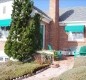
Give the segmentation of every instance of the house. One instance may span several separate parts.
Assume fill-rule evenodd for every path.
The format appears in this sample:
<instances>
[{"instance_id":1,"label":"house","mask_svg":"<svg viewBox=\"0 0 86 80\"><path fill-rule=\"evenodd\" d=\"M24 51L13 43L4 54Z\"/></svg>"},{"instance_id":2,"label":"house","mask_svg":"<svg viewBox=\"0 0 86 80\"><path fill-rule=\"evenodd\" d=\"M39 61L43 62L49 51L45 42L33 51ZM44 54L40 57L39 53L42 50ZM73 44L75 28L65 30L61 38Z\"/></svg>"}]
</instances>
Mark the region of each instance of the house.
<instances>
[{"instance_id":1,"label":"house","mask_svg":"<svg viewBox=\"0 0 86 80\"><path fill-rule=\"evenodd\" d=\"M0 0L0 42L1 46L0 44L0 50L3 50L4 49L4 45L9 33L10 25L11 21L12 7L13 0ZM36 7L34 5L33 10L33 11L31 15L34 16L35 13L37 13L41 14L43 18L42 19L41 23L40 24L41 27L43 27L43 40L45 37L44 38L45 30L45 23L48 25L52 19L49 17L42 11ZM43 41L43 49L44 47L44 42L46 41Z\"/></svg>"},{"instance_id":2,"label":"house","mask_svg":"<svg viewBox=\"0 0 86 80\"><path fill-rule=\"evenodd\" d=\"M59 38L60 36L59 41L59 49L62 50L67 50L76 51L74 50L79 51L80 51L80 49L81 47L86 45L86 29L85 31L86 23L86 15L85 17L86 13L86 7L75 7L73 8L67 8L63 10L63 9L60 10L59 25L60 26L59 30L60 28L59 32L60 30L59 35L60 35Z\"/></svg>"},{"instance_id":3,"label":"house","mask_svg":"<svg viewBox=\"0 0 86 80\"><path fill-rule=\"evenodd\" d=\"M86 45L86 33L85 29L86 23L86 8L83 7L73 8L59 9L59 0L50 0L49 13L49 15L48 15L41 10L34 6L33 9L32 15L34 15L34 13L38 13L42 15L43 16L42 20L40 24L40 28L42 31L42 41L41 39L43 46L41 46L45 49L48 49L48 45L51 44L53 48L53 49L65 51L70 51L70 50L72 51L79 50L81 46L82 46ZM0 51L3 51L4 49L5 42L7 37L9 33L9 28L11 21L12 6L13 0L0 0Z\"/></svg>"},{"instance_id":4,"label":"house","mask_svg":"<svg viewBox=\"0 0 86 80\"><path fill-rule=\"evenodd\" d=\"M6 57L6 61L8 57L4 54L4 49L5 43L9 34L9 32L11 21L12 7L13 0L0 0L0 54L2 54L2 56L1 55L0 57L0 61L2 61L3 59L2 57L5 57ZM50 22L51 21L53 20L42 11L36 7L34 5L33 10L31 14L31 16L34 16L35 13L39 13L42 17L42 20L40 24L40 28L42 32L41 35L42 33L42 40L41 38L42 43L42 47L44 48L45 40L45 23L47 26ZM4 58L4 62L5 60L5 58Z\"/></svg>"}]
</instances>

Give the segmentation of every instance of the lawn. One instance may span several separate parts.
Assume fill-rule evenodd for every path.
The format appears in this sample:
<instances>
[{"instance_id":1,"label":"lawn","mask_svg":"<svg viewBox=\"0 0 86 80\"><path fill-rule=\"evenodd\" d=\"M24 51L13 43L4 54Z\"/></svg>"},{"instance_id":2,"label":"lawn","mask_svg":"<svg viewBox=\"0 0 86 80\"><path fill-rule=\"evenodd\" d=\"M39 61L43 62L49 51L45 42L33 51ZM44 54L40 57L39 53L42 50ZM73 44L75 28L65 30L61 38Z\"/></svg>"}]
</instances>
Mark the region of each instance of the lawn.
<instances>
[{"instance_id":1,"label":"lawn","mask_svg":"<svg viewBox=\"0 0 86 80\"><path fill-rule=\"evenodd\" d=\"M11 80L20 76L20 77L25 75L28 74L32 75L34 73L38 70L43 68L49 65L47 64L41 64L43 65L35 63L34 62L30 63L14 62L10 61L5 63L0 63L0 80Z\"/></svg>"},{"instance_id":2,"label":"lawn","mask_svg":"<svg viewBox=\"0 0 86 80\"><path fill-rule=\"evenodd\" d=\"M74 67L72 69L65 72L59 76L55 78L50 79L53 80L86 80L86 57L77 57L74 62Z\"/></svg>"},{"instance_id":3,"label":"lawn","mask_svg":"<svg viewBox=\"0 0 86 80\"><path fill-rule=\"evenodd\" d=\"M82 66L86 66L86 56L80 56L82 57L77 57L74 62L74 67L73 68L79 67Z\"/></svg>"}]
</instances>

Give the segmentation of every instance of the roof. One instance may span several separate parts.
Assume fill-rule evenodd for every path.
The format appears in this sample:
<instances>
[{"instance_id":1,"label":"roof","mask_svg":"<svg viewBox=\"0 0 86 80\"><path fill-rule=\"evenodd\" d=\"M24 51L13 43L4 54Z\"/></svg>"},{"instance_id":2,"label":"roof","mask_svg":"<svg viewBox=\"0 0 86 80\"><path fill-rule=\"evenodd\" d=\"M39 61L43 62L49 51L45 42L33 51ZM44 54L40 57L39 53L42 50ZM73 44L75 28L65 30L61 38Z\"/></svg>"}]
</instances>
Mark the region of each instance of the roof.
<instances>
[{"instance_id":1,"label":"roof","mask_svg":"<svg viewBox=\"0 0 86 80\"><path fill-rule=\"evenodd\" d=\"M61 22L74 21L86 21L86 7L75 7L73 8L66 8L60 9L59 16L59 21Z\"/></svg>"},{"instance_id":2,"label":"roof","mask_svg":"<svg viewBox=\"0 0 86 80\"><path fill-rule=\"evenodd\" d=\"M38 11L44 15L48 18L51 19L47 14L35 6L34 5L34 9Z\"/></svg>"},{"instance_id":3,"label":"roof","mask_svg":"<svg viewBox=\"0 0 86 80\"><path fill-rule=\"evenodd\" d=\"M44 18L41 20L48 23L53 20L44 12L35 6L33 6L34 11L35 9L34 13L35 13L39 12L37 13L42 14L40 15Z\"/></svg>"}]
</instances>

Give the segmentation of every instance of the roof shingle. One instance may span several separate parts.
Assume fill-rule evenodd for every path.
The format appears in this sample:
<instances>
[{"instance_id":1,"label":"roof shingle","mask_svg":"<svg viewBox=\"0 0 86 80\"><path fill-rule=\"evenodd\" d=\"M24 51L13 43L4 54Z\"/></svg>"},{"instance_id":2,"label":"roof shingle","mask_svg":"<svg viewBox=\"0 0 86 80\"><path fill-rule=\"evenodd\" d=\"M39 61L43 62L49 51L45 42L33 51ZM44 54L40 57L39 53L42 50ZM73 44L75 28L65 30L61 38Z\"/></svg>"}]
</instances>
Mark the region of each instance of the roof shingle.
<instances>
[{"instance_id":1,"label":"roof shingle","mask_svg":"<svg viewBox=\"0 0 86 80\"><path fill-rule=\"evenodd\" d=\"M67 21L86 21L86 7L77 7L75 8L66 8L60 9L59 16L59 20L60 22Z\"/></svg>"}]
</instances>

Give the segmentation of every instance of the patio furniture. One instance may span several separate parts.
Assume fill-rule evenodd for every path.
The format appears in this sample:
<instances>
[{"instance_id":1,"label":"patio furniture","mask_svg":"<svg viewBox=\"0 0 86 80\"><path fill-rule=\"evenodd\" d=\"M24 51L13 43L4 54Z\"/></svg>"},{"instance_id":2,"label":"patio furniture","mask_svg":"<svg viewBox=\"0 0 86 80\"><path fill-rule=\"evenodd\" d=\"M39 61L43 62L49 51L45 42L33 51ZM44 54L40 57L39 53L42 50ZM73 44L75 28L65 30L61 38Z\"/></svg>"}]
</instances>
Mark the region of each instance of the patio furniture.
<instances>
[{"instance_id":1,"label":"patio furniture","mask_svg":"<svg viewBox=\"0 0 86 80\"><path fill-rule=\"evenodd\" d=\"M75 51L72 53L74 54L74 58L77 58L75 57L79 56L79 52Z\"/></svg>"},{"instance_id":2,"label":"patio furniture","mask_svg":"<svg viewBox=\"0 0 86 80\"><path fill-rule=\"evenodd\" d=\"M51 45L49 44L48 46L48 50L53 50Z\"/></svg>"},{"instance_id":3,"label":"patio furniture","mask_svg":"<svg viewBox=\"0 0 86 80\"><path fill-rule=\"evenodd\" d=\"M85 56L86 54L86 46L82 46L80 50L80 55L81 55Z\"/></svg>"},{"instance_id":4,"label":"patio furniture","mask_svg":"<svg viewBox=\"0 0 86 80\"><path fill-rule=\"evenodd\" d=\"M58 58L61 59L62 59L62 55L61 51L54 50L54 54L57 55ZM48 50L53 50L52 46L49 44L48 46Z\"/></svg>"},{"instance_id":5,"label":"patio furniture","mask_svg":"<svg viewBox=\"0 0 86 80\"><path fill-rule=\"evenodd\" d=\"M78 56L86 56L86 46L82 46L80 49L80 51L74 51L74 57L76 58Z\"/></svg>"}]
</instances>

